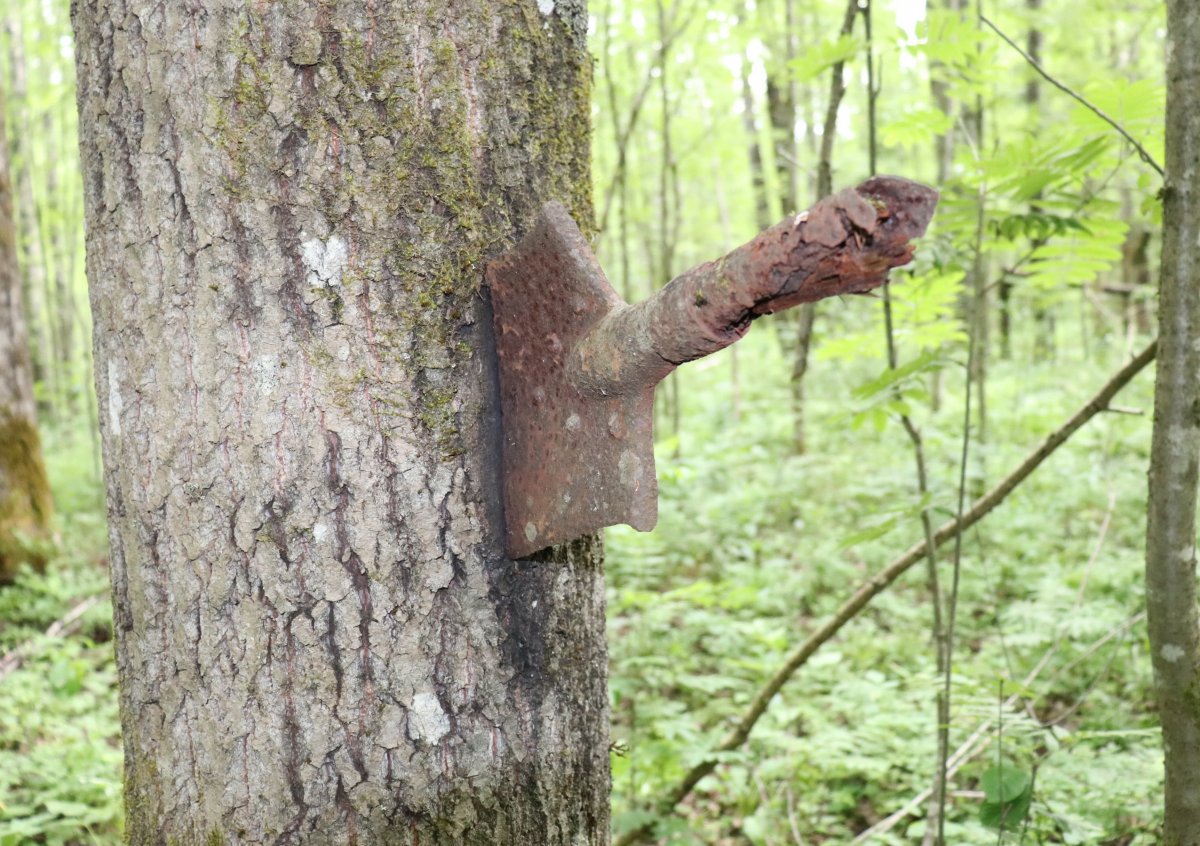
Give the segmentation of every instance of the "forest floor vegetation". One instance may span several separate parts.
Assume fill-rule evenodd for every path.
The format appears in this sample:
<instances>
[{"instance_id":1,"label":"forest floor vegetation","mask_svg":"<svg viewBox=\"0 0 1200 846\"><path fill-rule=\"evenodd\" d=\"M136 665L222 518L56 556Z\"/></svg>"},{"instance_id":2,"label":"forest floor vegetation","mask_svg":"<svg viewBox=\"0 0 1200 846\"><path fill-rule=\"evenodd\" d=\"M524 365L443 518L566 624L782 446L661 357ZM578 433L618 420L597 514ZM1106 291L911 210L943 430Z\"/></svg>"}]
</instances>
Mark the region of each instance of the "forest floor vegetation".
<instances>
[{"instance_id":1,"label":"forest floor vegetation","mask_svg":"<svg viewBox=\"0 0 1200 846\"><path fill-rule=\"evenodd\" d=\"M889 558L919 538L918 508L903 430L852 401L848 386L869 382L878 364L864 358L826 359L813 370L809 454L793 456L784 366L775 332L759 330L739 348L743 377L734 390L727 353L683 375L681 430L660 435L661 521L654 534L610 530L608 577L614 740L614 831L642 825L654 804L723 734L789 649ZM1161 753L1141 611L1145 485L1152 384L1143 374L1121 395L1122 412L1095 419L964 540L950 749L963 749L951 780L947 839L956 844L1028 843L1153 844L1161 791ZM655 818L660 843L770 846L800 843L918 843L925 824L924 801L908 814L888 818L929 788L935 763L935 650L931 641L929 591L922 568L914 568L814 656L786 686L742 749L722 754L722 764L671 817ZM121 843L121 758L102 499L86 431L46 435L46 453L58 510L58 545L44 576L26 570L0 597L0 845ZM993 481L1066 416L1121 362L1121 354L1092 340L1092 349L1063 349L1055 361L994 364L989 386L990 439L976 448L975 476ZM942 410L920 419L931 468L930 504L939 522L954 514L960 372L945 372ZM1005 834L988 825L988 806L1025 795L1029 813Z\"/></svg>"}]
</instances>

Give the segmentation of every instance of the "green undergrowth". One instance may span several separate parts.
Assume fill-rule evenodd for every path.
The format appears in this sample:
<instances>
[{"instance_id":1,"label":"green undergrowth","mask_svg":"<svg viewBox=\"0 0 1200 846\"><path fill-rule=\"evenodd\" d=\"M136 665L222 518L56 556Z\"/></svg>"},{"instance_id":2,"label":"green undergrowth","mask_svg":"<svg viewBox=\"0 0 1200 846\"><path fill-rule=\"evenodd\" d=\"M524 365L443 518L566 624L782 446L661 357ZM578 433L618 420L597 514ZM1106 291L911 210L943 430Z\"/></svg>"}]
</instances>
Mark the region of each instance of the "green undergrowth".
<instances>
[{"instance_id":1,"label":"green undergrowth","mask_svg":"<svg viewBox=\"0 0 1200 846\"><path fill-rule=\"evenodd\" d=\"M794 455L786 363L774 332L757 328L737 347L739 380L735 390L728 352L680 371L683 425L678 435L660 429L661 522L651 535L620 527L608 532L609 622L614 733L614 830L618 833L655 820L661 843L681 844L848 843L930 787L935 765L937 675L927 568L913 567L811 657L776 697L744 747L718 756L722 763L671 816L656 817L652 807L733 728L752 697L792 650L875 572L921 539L912 448L897 420L867 410L851 391L879 376L881 363L869 356L819 361L809 374L809 453ZM1153 381L1147 371L1115 403L1143 414L1106 413L1095 418L964 539L957 616L950 748L955 751L977 731L984 742L952 777L945 838L951 843L1153 844L1161 799L1161 756L1143 619L1142 554ZM970 464L973 488L994 484L1095 391L1124 360L1092 339L1092 349L1061 349L1057 360L992 363L988 383L988 437ZM962 370L950 357L940 412L915 402L911 410L926 442L935 527L954 516L962 415ZM926 824L923 808L866 842L882 844L919 843ZM939 550L941 585L949 588L953 543Z\"/></svg>"},{"instance_id":2,"label":"green undergrowth","mask_svg":"<svg viewBox=\"0 0 1200 846\"><path fill-rule=\"evenodd\" d=\"M646 810L726 735L753 695L789 652L873 573L920 538L911 448L895 420L875 414L852 390L878 377L879 362L869 356L821 359L810 373L809 453L794 456L784 357L774 331L759 327L737 349L740 379L735 392L728 353L681 370L682 426L678 435L660 426L661 519L656 532L610 531L608 552L615 831L655 820L662 843L681 844L847 843L928 789L935 764L935 698L939 686L930 634L931 606L925 567L915 566L818 651L774 700L744 747L729 753L672 817ZM1152 390L1148 372L1123 391L1116 404L1145 414L1100 414L964 539L956 640L951 749L976 735L983 741L951 779L946 838L956 844L1011 842L1153 844L1161 787L1161 756L1141 612L1144 496ZM21 665L0 677L0 844L117 844L121 838L120 752L101 497L86 437L47 434L46 455L56 499L58 545L44 576L25 570L15 585L0 591L0 655L20 651ZM1093 344L1036 364L993 362L988 384L989 436L971 464L974 486L994 483L1095 390L1121 361L1120 352ZM953 515L961 422L961 371L949 357L940 412L913 403L928 454L935 524ZM920 843L925 815L914 812L868 843ZM83 604L86 609L65 633L45 634ZM949 544L940 551L942 585L949 583ZM1020 821L999 834L990 826L1007 813Z\"/></svg>"},{"instance_id":3,"label":"green undergrowth","mask_svg":"<svg viewBox=\"0 0 1200 846\"><path fill-rule=\"evenodd\" d=\"M44 434L44 448L56 506L56 542L44 575L25 566L14 585L0 589L0 764L0 846L24 844L114 844L122 842L121 760L106 551L106 534L101 493L86 431Z\"/></svg>"}]
</instances>

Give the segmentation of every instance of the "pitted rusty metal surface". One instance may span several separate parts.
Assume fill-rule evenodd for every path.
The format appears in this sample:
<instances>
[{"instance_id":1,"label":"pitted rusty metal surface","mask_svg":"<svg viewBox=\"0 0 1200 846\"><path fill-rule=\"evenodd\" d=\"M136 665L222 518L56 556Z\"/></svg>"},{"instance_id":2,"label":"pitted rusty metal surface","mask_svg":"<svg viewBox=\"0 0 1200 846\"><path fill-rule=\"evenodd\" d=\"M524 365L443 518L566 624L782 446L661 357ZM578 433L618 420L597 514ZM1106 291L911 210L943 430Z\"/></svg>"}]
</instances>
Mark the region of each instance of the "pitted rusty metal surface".
<instances>
[{"instance_id":1,"label":"pitted rusty metal surface","mask_svg":"<svg viewBox=\"0 0 1200 846\"><path fill-rule=\"evenodd\" d=\"M516 558L619 522L647 532L657 521L657 491L652 446L653 393L655 385L679 364L709 354L738 340L757 316L835 295L870 291L886 281L887 271L912 259L911 240L923 234L937 204L936 191L896 177L877 177L820 201L808 211L777 224L723 258L691 268L647 301L629 307L610 287L576 224L559 204L546 204L534 229L517 246L488 265L487 276L492 295L500 376L507 551Z\"/></svg>"},{"instance_id":2,"label":"pitted rusty metal surface","mask_svg":"<svg viewBox=\"0 0 1200 846\"><path fill-rule=\"evenodd\" d=\"M639 386L618 396L605 396L579 390L569 381L566 366L570 353L601 319L624 303L607 282L583 235L561 204L547 204L533 230L516 247L490 264L487 273L492 297L499 368L502 414L504 488L507 548L511 557L522 557L550 545L565 542L610 525L626 523L645 532L653 528L657 518L657 496L652 437L654 383Z\"/></svg>"}]
</instances>

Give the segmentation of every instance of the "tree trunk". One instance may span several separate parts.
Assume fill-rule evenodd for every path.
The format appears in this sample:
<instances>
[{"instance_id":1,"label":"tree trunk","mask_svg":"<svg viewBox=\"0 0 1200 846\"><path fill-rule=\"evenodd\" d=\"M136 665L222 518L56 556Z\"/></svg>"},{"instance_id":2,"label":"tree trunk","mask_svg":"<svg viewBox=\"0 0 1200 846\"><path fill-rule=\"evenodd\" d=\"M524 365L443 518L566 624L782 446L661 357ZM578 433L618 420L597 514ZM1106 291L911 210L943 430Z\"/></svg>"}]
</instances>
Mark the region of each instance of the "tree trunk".
<instances>
[{"instance_id":1,"label":"tree trunk","mask_svg":"<svg viewBox=\"0 0 1200 846\"><path fill-rule=\"evenodd\" d=\"M1056 317L1054 306L1039 304L1034 307L1035 358L1039 360L1052 359L1056 354ZM1043 38L1040 27L1042 0L1025 0L1026 8L1030 16L1031 26L1027 34L1026 51L1034 62L1041 63ZM1040 114L1040 76L1031 72L1026 83L1024 99L1028 106L1031 119L1036 121ZM1034 202L1030 210L1036 213L1041 208ZM1002 331L1006 345L1008 330L1006 326ZM1035 125L1032 130L1040 133L1041 127ZM1002 284L1001 291L1002 296L1007 292ZM1007 309L1001 319L1008 319Z\"/></svg>"},{"instance_id":2,"label":"tree trunk","mask_svg":"<svg viewBox=\"0 0 1200 846\"><path fill-rule=\"evenodd\" d=\"M1168 7L1168 54L1163 238L1159 309L1160 331L1149 488L1146 571L1147 620L1165 754L1165 817L1163 835L1164 846L1194 846L1200 842L1200 624L1196 601L1196 517L1198 466L1200 462L1200 384L1195 377L1200 370L1200 125L1200 93L1195 84L1200 75L1200 8L1185 0L1169 0Z\"/></svg>"},{"instance_id":3,"label":"tree trunk","mask_svg":"<svg viewBox=\"0 0 1200 846\"><path fill-rule=\"evenodd\" d=\"M798 17L794 0L783 0L784 13L782 54L783 66L776 60L773 72L767 76L767 95L774 147L777 179L782 215L793 214L799 211L798 184L798 153L796 139L796 122L798 91L793 66L798 54Z\"/></svg>"},{"instance_id":4,"label":"tree trunk","mask_svg":"<svg viewBox=\"0 0 1200 846\"><path fill-rule=\"evenodd\" d=\"M62 202L71 195L61 187L59 179L59 163L68 157L60 154L61 147L50 151L44 187L51 219L45 224L48 253L52 261L52 312L49 316L53 324L53 336L56 340L55 382L59 387L60 416L64 419L73 419L77 396L76 362L78 357L75 334L76 309L69 272L71 267L70 255L76 242L71 238L70 222L82 223L70 215ZM43 133L48 142L57 135L52 113L47 111L43 118Z\"/></svg>"},{"instance_id":5,"label":"tree trunk","mask_svg":"<svg viewBox=\"0 0 1200 846\"><path fill-rule=\"evenodd\" d=\"M45 532L52 514L52 502L36 425L32 370L22 303L13 212L13 194L4 124L3 96L0 96L0 582L10 582L19 564L25 561L41 567L45 560L28 550L25 540Z\"/></svg>"},{"instance_id":6,"label":"tree trunk","mask_svg":"<svg viewBox=\"0 0 1200 846\"><path fill-rule=\"evenodd\" d=\"M766 179L754 98L750 78L751 65L748 57L743 55L742 68L742 84L743 126L746 137L751 179L751 188L755 206L755 225L758 230L767 229L773 222L767 192Z\"/></svg>"},{"instance_id":7,"label":"tree trunk","mask_svg":"<svg viewBox=\"0 0 1200 846\"><path fill-rule=\"evenodd\" d=\"M1122 256L1121 275L1124 305L1123 314L1125 332L1129 335L1137 334L1146 335L1152 331L1150 315L1147 305L1147 299L1142 292L1149 292L1152 279L1149 255L1153 233L1143 222L1134 219L1132 210L1126 219L1130 221L1130 227L1122 246ZM1122 195L1131 193L1126 189L1122 189Z\"/></svg>"},{"instance_id":8,"label":"tree trunk","mask_svg":"<svg viewBox=\"0 0 1200 846\"><path fill-rule=\"evenodd\" d=\"M944 114L953 119L957 113L956 103L950 96L950 85L944 65L939 61L931 61L930 74L930 89L935 106ZM938 186L945 185L952 173L956 138L953 126L944 133L935 137L935 153L937 181ZM948 13L961 12L965 0L940 0L938 7Z\"/></svg>"},{"instance_id":9,"label":"tree trunk","mask_svg":"<svg viewBox=\"0 0 1200 846\"><path fill-rule=\"evenodd\" d=\"M38 222L30 159L32 154L25 143L31 134L25 124L29 112L24 40L21 16L17 14L10 17L6 24L9 46L9 81L12 98L17 107L14 111L14 124L9 150L13 160L9 162L10 180L13 187L14 227L17 233L18 260L22 273L25 324L30 343L29 352L34 382L46 389L40 410L50 416L55 410L51 400L57 395L54 366L55 355L47 313L46 293L47 289L46 268Z\"/></svg>"},{"instance_id":10,"label":"tree trunk","mask_svg":"<svg viewBox=\"0 0 1200 846\"><path fill-rule=\"evenodd\" d=\"M590 228L589 127L590 73L584 0L342 2L160 4L142 0L78 0L75 13L90 278L112 544L114 602L126 759L127 836L132 844L607 844L608 762L602 555L592 537L515 563L503 557L498 472L499 420L483 265L529 226L542 202L556 197Z\"/></svg>"},{"instance_id":11,"label":"tree trunk","mask_svg":"<svg viewBox=\"0 0 1200 846\"><path fill-rule=\"evenodd\" d=\"M814 331L816 303L805 303L797 309L797 339L790 380L793 415L793 450L802 455L807 449L804 389ZM826 107L816 179L817 197L822 198L832 193L832 155L839 109L846 90L843 74L845 61L837 61L831 68L829 100ZM850 0L846 7L839 34L844 37L851 34L859 9L857 0Z\"/></svg>"}]
</instances>

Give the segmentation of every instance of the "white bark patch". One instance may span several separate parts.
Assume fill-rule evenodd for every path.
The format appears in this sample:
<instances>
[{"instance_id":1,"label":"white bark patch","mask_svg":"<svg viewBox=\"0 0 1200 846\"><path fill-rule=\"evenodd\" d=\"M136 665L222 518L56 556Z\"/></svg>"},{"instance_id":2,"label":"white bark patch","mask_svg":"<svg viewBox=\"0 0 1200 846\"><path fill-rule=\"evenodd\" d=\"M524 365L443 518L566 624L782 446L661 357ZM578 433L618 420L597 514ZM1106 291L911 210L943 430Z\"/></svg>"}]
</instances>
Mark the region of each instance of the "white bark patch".
<instances>
[{"instance_id":1,"label":"white bark patch","mask_svg":"<svg viewBox=\"0 0 1200 846\"><path fill-rule=\"evenodd\" d=\"M108 401L107 405L110 429L113 436L120 436L121 430L120 417L124 407L123 399L120 389L118 370L115 361L110 359L107 365L108 389Z\"/></svg>"},{"instance_id":2,"label":"white bark patch","mask_svg":"<svg viewBox=\"0 0 1200 846\"><path fill-rule=\"evenodd\" d=\"M450 731L450 723L436 696L431 693L421 692L413 697L408 717L408 735L415 740L421 740L434 745Z\"/></svg>"},{"instance_id":3,"label":"white bark patch","mask_svg":"<svg viewBox=\"0 0 1200 846\"><path fill-rule=\"evenodd\" d=\"M306 282L311 285L319 285L340 286L342 282L342 275L348 260L348 249L345 240L335 234L326 241L316 238L303 241L301 247L302 261L307 271Z\"/></svg>"},{"instance_id":4,"label":"white bark patch","mask_svg":"<svg viewBox=\"0 0 1200 846\"><path fill-rule=\"evenodd\" d=\"M313 538L317 543L321 543L329 534L329 529L327 525L319 522L314 525L313 530Z\"/></svg>"},{"instance_id":5,"label":"white bark patch","mask_svg":"<svg viewBox=\"0 0 1200 846\"><path fill-rule=\"evenodd\" d=\"M555 0L537 0L537 5L540 12L544 15L548 15L552 14L555 8Z\"/></svg>"},{"instance_id":6,"label":"white bark patch","mask_svg":"<svg viewBox=\"0 0 1200 846\"><path fill-rule=\"evenodd\" d=\"M453 579L454 575L453 567L449 560L444 558L437 562L429 562L429 572L424 581L428 590L434 593L449 586Z\"/></svg>"},{"instance_id":7,"label":"white bark patch","mask_svg":"<svg viewBox=\"0 0 1200 846\"><path fill-rule=\"evenodd\" d=\"M1163 658L1170 663L1174 663L1184 657L1186 653L1184 649L1174 644L1164 644L1160 651Z\"/></svg>"},{"instance_id":8,"label":"white bark patch","mask_svg":"<svg viewBox=\"0 0 1200 846\"><path fill-rule=\"evenodd\" d=\"M261 396L268 397L274 394L279 382L278 371L278 357L274 355L261 355L256 358L253 366L254 378Z\"/></svg>"}]
</instances>

